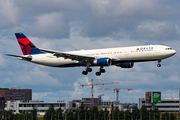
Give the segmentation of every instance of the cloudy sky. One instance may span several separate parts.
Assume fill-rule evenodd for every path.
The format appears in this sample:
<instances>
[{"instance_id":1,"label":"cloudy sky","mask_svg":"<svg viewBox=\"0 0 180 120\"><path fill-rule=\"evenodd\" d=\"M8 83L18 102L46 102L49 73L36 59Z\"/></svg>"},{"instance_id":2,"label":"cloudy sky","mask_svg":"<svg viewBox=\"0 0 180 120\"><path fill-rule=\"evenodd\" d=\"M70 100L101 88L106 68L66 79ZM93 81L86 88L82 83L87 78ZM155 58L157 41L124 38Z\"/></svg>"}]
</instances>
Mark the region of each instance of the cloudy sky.
<instances>
[{"instance_id":1,"label":"cloudy sky","mask_svg":"<svg viewBox=\"0 0 180 120\"><path fill-rule=\"evenodd\" d=\"M47 102L52 102L60 99L68 101L75 99L80 99L83 97L91 97L91 91L86 89L90 87L81 88L80 84L88 84L92 78L95 83L99 83L103 80L106 82L118 82L121 84L113 85L97 86L94 88L129 88L134 89L130 92L124 91L120 91L120 101L124 103L127 102L134 102L138 103L138 98L144 98L146 91L162 91L162 98L179 98L180 82L180 68L179 64L180 60L180 6L179 0L94 0L33 0L29 1L23 0L0 0L0 73L0 87L4 88L19 87L24 89L28 88L33 90L33 100L43 100ZM162 68L157 68L157 62L135 63L134 68L130 69L124 69L112 66L106 68L106 73L99 76L95 76L95 72L100 68L96 67L93 68L93 72L88 74L87 76L83 76L81 72L85 69L84 67L70 68L54 68L42 66L19 60L15 58L4 56L5 53L9 53L18 55L22 54L14 34L18 32L23 32L37 47L61 51L116 47L142 45L155 44L167 45L170 46L178 52L172 57L162 61ZM101 94L105 94L102 100L115 100L116 98L114 91L100 90L95 90L95 97Z\"/></svg>"}]
</instances>

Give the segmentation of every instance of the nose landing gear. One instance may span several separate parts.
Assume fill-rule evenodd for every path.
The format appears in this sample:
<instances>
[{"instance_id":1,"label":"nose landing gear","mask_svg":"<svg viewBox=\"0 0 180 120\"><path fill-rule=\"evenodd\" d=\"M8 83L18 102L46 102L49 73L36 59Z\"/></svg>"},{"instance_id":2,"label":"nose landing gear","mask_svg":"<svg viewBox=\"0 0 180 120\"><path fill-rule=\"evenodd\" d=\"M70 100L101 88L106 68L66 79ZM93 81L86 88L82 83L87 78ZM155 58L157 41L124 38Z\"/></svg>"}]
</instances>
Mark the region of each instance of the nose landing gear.
<instances>
[{"instance_id":1,"label":"nose landing gear","mask_svg":"<svg viewBox=\"0 0 180 120\"><path fill-rule=\"evenodd\" d=\"M158 60L158 62L157 67L161 67L161 63L160 65L161 61L162 60Z\"/></svg>"}]
</instances>

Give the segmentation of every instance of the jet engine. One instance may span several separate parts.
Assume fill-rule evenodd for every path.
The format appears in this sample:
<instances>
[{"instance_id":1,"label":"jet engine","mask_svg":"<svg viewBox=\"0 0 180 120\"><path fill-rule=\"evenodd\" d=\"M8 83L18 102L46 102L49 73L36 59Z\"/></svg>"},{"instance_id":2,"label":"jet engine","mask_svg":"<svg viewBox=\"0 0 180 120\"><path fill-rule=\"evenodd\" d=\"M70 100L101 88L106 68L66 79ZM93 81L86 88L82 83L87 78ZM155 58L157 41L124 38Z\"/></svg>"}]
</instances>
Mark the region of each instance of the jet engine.
<instances>
[{"instance_id":1,"label":"jet engine","mask_svg":"<svg viewBox=\"0 0 180 120\"><path fill-rule=\"evenodd\" d=\"M101 66L107 66L111 65L112 61L110 58L98 58L100 59L95 59L93 62L93 64Z\"/></svg>"},{"instance_id":2,"label":"jet engine","mask_svg":"<svg viewBox=\"0 0 180 120\"><path fill-rule=\"evenodd\" d=\"M119 65L117 65L118 67L125 68L132 68L134 65L134 63L132 62L128 63L123 63Z\"/></svg>"}]
</instances>

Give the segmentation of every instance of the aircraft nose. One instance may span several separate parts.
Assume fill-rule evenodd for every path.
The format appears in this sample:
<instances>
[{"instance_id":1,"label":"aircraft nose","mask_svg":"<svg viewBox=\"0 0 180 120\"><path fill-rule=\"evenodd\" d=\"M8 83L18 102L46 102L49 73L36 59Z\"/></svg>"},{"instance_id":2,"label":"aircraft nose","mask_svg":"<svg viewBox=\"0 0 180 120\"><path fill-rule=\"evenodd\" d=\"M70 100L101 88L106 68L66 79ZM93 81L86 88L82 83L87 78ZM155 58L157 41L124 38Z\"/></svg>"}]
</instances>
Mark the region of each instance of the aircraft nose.
<instances>
[{"instance_id":1,"label":"aircraft nose","mask_svg":"<svg viewBox=\"0 0 180 120\"><path fill-rule=\"evenodd\" d=\"M176 51L174 50L172 50L172 55L176 54Z\"/></svg>"},{"instance_id":2,"label":"aircraft nose","mask_svg":"<svg viewBox=\"0 0 180 120\"><path fill-rule=\"evenodd\" d=\"M176 54L176 52L177 51L173 50L173 53Z\"/></svg>"}]
</instances>

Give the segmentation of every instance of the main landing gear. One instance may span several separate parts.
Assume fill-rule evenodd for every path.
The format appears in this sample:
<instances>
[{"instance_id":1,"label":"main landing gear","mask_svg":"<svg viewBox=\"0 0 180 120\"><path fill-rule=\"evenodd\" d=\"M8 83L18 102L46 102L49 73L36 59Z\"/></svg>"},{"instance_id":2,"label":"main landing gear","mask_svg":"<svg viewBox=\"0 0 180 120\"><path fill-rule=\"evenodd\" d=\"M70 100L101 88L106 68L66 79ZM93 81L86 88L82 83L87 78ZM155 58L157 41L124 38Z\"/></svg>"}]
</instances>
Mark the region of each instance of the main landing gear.
<instances>
[{"instance_id":1,"label":"main landing gear","mask_svg":"<svg viewBox=\"0 0 180 120\"><path fill-rule=\"evenodd\" d=\"M157 67L161 67L161 63L160 65L161 61L162 60L158 60L158 62Z\"/></svg>"},{"instance_id":2,"label":"main landing gear","mask_svg":"<svg viewBox=\"0 0 180 120\"><path fill-rule=\"evenodd\" d=\"M104 70L102 65L97 73L96 71L96 75L99 76L102 74L100 73L105 73L105 68Z\"/></svg>"},{"instance_id":3,"label":"main landing gear","mask_svg":"<svg viewBox=\"0 0 180 120\"><path fill-rule=\"evenodd\" d=\"M87 67L85 71L82 72L83 75L87 75L89 73L87 72L92 72L92 68Z\"/></svg>"},{"instance_id":4,"label":"main landing gear","mask_svg":"<svg viewBox=\"0 0 180 120\"><path fill-rule=\"evenodd\" d=\"M88 66L87 66L85 71L82 71L82 72L83 75L87 75L89 73L87 72L92 72L92 68L91 68ZM104 70L102 65L97 73L96 71L96 75L99 76L102 74L100 73L105 73L105 68Z\"/></svg>"}]
</instances>

